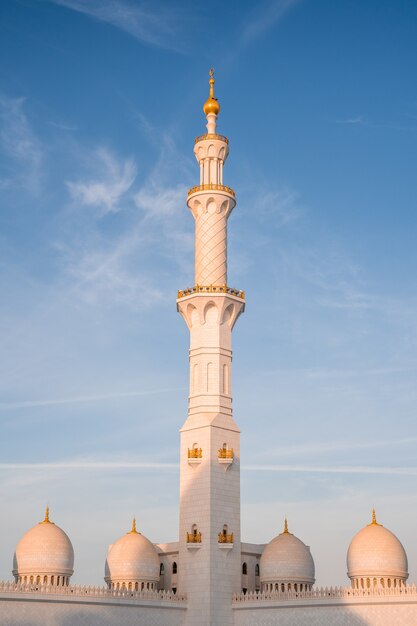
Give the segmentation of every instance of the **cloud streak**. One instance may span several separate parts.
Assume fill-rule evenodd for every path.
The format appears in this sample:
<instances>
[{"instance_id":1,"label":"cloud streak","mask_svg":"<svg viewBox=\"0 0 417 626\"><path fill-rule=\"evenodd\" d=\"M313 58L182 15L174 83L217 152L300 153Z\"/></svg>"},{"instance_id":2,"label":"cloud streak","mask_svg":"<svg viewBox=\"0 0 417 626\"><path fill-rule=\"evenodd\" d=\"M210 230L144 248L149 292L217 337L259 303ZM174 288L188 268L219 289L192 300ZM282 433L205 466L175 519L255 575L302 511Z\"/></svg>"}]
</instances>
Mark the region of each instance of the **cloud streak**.
<instances>
[{"instance_id":1,"label":"cloud streak","mask_svg":"<svg viewBox=\"0 0 417 626\"><path fill-rule=\"evenodd\" d=\"M181 25L186 17L178 9L171 6L151 8L153 4L138 2L128 2L120 0L49 0L66 8L89 16L99 21L107 23L127 33L143 43L176 51L180 50L179 43L182 31Z\"/></svg>"},{"instance_id":2,"label":"cloud streak","mask_svg":"<svg viewBox=\"0 0 417 626\"><path fill-rule=\"evenodd\" d=\"M111 212L116 212L120 210L120 203L124 195L129 191L137 176L137 167L134 158L128 158L120 163L106 148L101 148L96 151L96 167L101 171L98 177L88 181L78 182L67 181L67 186L73 199L87 206L98 207L102 216Z\"/></svg>"},{"instance_id":3,"label":"cloud streak","mask_svg":"<svg viewBox=\"0 0 417 626\"><path fill-rule=\"evenodd\" d=\"M293 465L285 464L245 464L241 466L242 471L253 472L296 473L346 474L360 474L406 476L417 476L417 467L362 466L321 466L306 464ZM179 463L135 461L85 461L75 460L73 461L26 463L0 463L0 470L6 471L11 470L15 471L22 470L71 470L78 471L93 470L110 470L167 469L179 469Z\"/></svg>"},{"instance_id":4,"label":"cloud streak","mask_svg":"<svg viewBox=\"0 0 417 626\"><path fill-rule=\"evenodd\" d=\"M280 20L293 8L300 3L300 0L273 0L262 5L257 4L256 12L253 12L250 19L245 20L245 24L242 31L241 40L243 44L249 43L261 37L265 32L271 28Z\"/></svg>"},{"instance_id":5,"label":"cloud streak","mask_svg":"<svg viewBox=\"0 0 417 626\"><path fill-rule=\"evenodd\" d=\"M41 172L43 160L43 150L40 142L33 131L24 110L25 98L10 98L0 94L0 149L8 158L8 164L5 177L0 177L0 187L4 189L11 187L22 186L32 194L37 194L40 188Z\"/></svg>"},{"instance_id":6,"label":"cloud streak","mask_svg":"<svg viewBox=\"0 0 417 626\"><path fill-rule=\"evenodd\" d=\"M180 391L184 391L186 388L181 387L179 388L171 388L125 392L118 392L107 394L103 394L87 396L79 396L56 399L50 399L32 400L10 403L0 403L0 411L19 409L35 408L39 407L63 405L94 402L106 400L161 394Z\"/></svg>"}]
</instances>

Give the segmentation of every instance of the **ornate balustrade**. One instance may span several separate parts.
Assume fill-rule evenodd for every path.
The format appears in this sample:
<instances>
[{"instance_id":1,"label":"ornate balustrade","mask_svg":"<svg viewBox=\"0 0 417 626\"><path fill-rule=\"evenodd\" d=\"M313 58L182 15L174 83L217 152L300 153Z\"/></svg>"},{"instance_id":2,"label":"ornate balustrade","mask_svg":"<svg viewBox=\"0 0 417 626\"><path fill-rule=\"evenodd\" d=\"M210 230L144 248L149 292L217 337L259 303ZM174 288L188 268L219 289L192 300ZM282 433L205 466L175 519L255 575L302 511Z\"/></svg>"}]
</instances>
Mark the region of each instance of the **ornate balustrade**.
<instances>
[{"instance_id":1,"label":"ornate balustrade","mask_svg":"<svg viewBox=\"0 0 417 626\"><path fill-rule=\"evenodd\" d=\"M197 137L196 136L195 143L197 143L204 140L219 140L224 142L228 145L229 141L227 137L219 134L212 134L208 133Z\"/></svg>"},{"instance_id":2,"label":"ornate balustrade","mask_svg":"<svg viewBox=\"0 0 417 626\"><path fill-rule=\"evenodd\" d=\"M225 544L233 544L234 536L234 534L233 533L229 534L226 534L221 532L219 533L218 534L218 543Z\"/></svg>"},{"instance_id":3,"label":"ornate balustrade","mask_svg":"<svg viewBox=\"0 0 417 626\"><path fill-rule=\"evenodd\" d=\"M129 599L177 602L184 602L186 599L186 594L174 593L172 591L130 590L126 588L116 589L108 589L107 587L74 585L64 586L56 586L36 584L27 584L4 581L0 581L0 594L32 594L36 593L41 594L80 597L86 597L105 599L124 598Z\"/></svg>"},{"instance_id":4,"label":"ornate balustrade","mask_svg":"<svg viewBox=\"0 0 417 626\"><path fill-rule=\"evenodd\" d=\"M186 539L187 543L198 543L198 544L202 542L202 533L200 532L192 533L188 533L187 531L186 535Z\"/></svg>"},{"instance_id":5,"label":"ornate balustrade","mask_svg":"<svg viewBox=\"0 0 417 626\"><path fill-rule=\"evenodd\" d=\"M191 448L193 449L188 448L188 459L202 459L202 448Z\"/></svg>"},{"instance_id":6,"label":"ornate balustrade","mask_svg":"<svg viewBox=\"0 0 417 626\"><path fill-rule=\"evenodd\" d=\"M187 195L189 196L197 192L202 191L222 191L228 193L234 197L235 197L235 191L231 187L219 184L211 183L195 186L190 189L189 190Z\"/></svg>"},{"instance_id":7,"label":"ornate balustrade","mask_svg":"<svg viewBox=\"0 0 417 626\"><path fill-rule=\"evenodd\" d=\"M214 285L203 286L201 285L195 285L195 286L178 291L177 299L179 299L197 293L226 293L240 298L244 300L245 298L245 292L243 291L232 288L225 285L218 286Z\"/></svg>"},{"instance_id":8,"label":"ornate balustrade","mask_svg":"<svg viewBox=\"0 0 417 626\"><path fill-rule=\"evenodd\" d=\"M253 592L233 594L233 604L254 602L254 603L305 600L312 600L339 599L369 597L385 597L399 596L404 597L408 596L417 598L417 586L414 584L409 586L403 585L396 587L386 588L379 585L366 589L354 589L350 587L325 587L302 591L281 591L277 590L270 592Z\"/></svg>"},{"instance_id":9,"label":"ornate balustrade","mask_svg":"<svg viewBox=\"0 0 417 626\"><path fill-rule=\"evenodd\" d=\"M218 458L221 459L232 459L234 458L234 454L233 449L228 449L220 448L218 451Z\"/></svg>"}]
</instances>

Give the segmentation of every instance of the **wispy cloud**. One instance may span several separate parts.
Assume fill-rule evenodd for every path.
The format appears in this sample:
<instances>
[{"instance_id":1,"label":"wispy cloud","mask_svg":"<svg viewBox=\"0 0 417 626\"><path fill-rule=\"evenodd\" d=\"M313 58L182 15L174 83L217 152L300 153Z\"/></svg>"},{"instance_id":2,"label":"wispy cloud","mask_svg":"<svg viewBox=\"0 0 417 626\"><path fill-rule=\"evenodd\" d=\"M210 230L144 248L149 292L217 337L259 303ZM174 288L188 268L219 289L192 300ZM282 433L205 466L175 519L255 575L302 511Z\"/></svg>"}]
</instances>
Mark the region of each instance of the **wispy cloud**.
<instances>
[{"instance_id":1,"label":"wispy cloud","mask_svg":"<svg viewBox=\"0 0 417 626\"><path fill-rule=\"evenodd\" d=\"M337 120L337 123L342 124L354 124L352 125L359 124L364 124L366 123L364 118L360 115L357 116L345 119Z\"/></svg>"},{"instance_id":2,"label":"wispy cloud","mask_svg":"<svg viewBox=\"0 0 417 626\"><path fill-rule=\"evenodd\" d=\"M0 94L0 151L7 157L5 169L0 179L0 187L5 188L12 186L22 186L35 195L40 190L41 168L43 160L43 150L40 142L34 133L24 110L25 98L10 98Z\"/></svg>"},{"instance_id":3,"label":"wispy cloud","mask_svg":"<svg viewBox=\"0 0 417 626\"><path fill-rule=\"evenodd\" d=\"M299 194L292 188L285 186L281 188L268 190L263 193L255 200L256 206L256 214L261 219L267 221L269 226L274 223L282 226L295 221L301 218L305 211L301 204Z\"/></svg>"},{"instance_id":4,"label":"wispy cloud","mask_svg":"<svg viewBox=\"0 0 417 626\"><path fill-rule=\"evenodd\" d=\"M300 0L269 0L271 1L260 3L256 3L256 8L246 20L242 30L241 39L242 43L246 44L255 40L262 36L265 32L271 28L293 8L300 3Z\"/></svg>"},{"instance_id":5,"label":"wispy cloud","mask_svg":"<svg viewBox=\"0 0 417 626\"><path fill-rule=\"evenodd\" d=\"M417 476L417 467L401 467L379 466L329 466L303 465L243 465L241 470L252 471L272 472L307 473L342 474L365 474L411 476Z\"/></svg>"},{"instance_id":6,"label":"wispy cloud","mask_svg":"<svg viewBox=\"0 0 417 626\"><path fill-rule=\"evenodd\" d=\"M106 470L110 471L117 470L160 469L179 469L179 463L135 461L70 460L70 461L29 463L0 463L0 470L6 471L15 470L72 470L76 471L83 470ZM405 476L417 476L417 467L362 466L322 466L306 464L295 465L279 464L244 464L240 467L243 471L256 472L301 473L346 474L367 474Z\"/></svg>"},{"instance_id":7,"label":"wispy cloud","mask_svg":"<svg viewBox=\"0 0 417 626\"><path fill-rule=\"evenodd\" d=\"M107 148L99 148L95 154L94 167L98 172L98 176L88 180L75 182L71 181L67 181L67 185L71 195L75 201L78 201L85 205L99 208L100 214L103 215L120 210L120 202L124 195L128 192L136 178L137 172L137 167L134 159L130 157L120 162Z\"/></svg>"},{"instance_id":8,"label":"wispy cloud","mask_svg":"<svg viewBox=\"0 0 417 626\"><path fill-rule=\"evenodd\" d=\"M183 391L186 389L181 387L182 388L171 388L155 389L126 392L119 392L86 396L78 396L62 398L48 399L32 400L8 403L0 403L0 411L19 409L35 408L40 407L62 405L97 402L107 400L142 396L163 394L178 391Z\"/></svg>"},{"instance_id":9,"label":"wispy cloud","mask_svg":"<svg viewBox=\"0 0 417 626\"><path fill-rule=\"evenodd\" d=\"M318 442L309 442L304 444L273 447L268 448L268 456L273 455L277 457L287 456L296 456L300 457L307 454L321 454L327 452L336 452L358 450L374 450L385 448L398 447L412 445L417 442L417 437L410 436L398 439L389 440L365 441L340 441Z\"/></svg>"},{"instance_id":10,"label":"wispy cloud","mask_svg":"<svg viewBox=\"0 0 417 626\"><path fill-rule=\"evenodd\" d=\"M87 15L100 21L105 22L129 34L144 43L177 51L181 49L180 43L183 39L184 31L183 25L187 16L178 8L168 4L156 6L145 2L130 2L119 0L49 0L67 8Z\"/></svg>"}]
</instances>

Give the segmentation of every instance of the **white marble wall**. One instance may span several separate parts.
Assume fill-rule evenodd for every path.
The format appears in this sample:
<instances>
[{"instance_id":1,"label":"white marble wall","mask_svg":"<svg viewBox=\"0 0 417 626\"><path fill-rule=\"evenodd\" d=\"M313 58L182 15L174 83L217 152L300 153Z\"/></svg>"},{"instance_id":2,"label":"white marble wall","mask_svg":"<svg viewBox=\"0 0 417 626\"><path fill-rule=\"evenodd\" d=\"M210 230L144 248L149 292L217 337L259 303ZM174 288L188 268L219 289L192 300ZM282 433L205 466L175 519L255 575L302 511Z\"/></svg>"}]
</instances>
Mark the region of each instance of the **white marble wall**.
<instances>
[{"instance_id":1,"label":"white marble wall","mask_svg":"<svg viewBox=\"0 0 417 626\"><path fill-rule=\"evenodd\" d=\"M127 600L121 605L108 603L73 601L55 601L51 598L41 599L38 594L32 599L27 596L18 598L9 597L0 597L0 626L180 626L184 625L185 607L159 606L155 605L151 606L133 604L129 606Z\"/></svg>"}]
</instances>

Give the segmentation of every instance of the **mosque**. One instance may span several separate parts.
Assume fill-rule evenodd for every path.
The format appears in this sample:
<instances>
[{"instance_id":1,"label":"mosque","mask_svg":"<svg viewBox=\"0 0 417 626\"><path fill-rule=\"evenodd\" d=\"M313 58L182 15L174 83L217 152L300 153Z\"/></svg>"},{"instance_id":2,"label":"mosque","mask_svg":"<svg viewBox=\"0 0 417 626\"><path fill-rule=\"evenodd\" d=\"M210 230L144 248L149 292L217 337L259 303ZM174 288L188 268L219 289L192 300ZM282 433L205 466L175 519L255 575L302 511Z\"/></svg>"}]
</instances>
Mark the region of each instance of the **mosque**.
<instances>
[{"instance_id":1,"label":"mosque","mask_svg":"<svg viewBox=\"0 0 417 626\"><path fill-rule=\"evenodd\" d=\"M177 307L190 332L190 382L188 416L180 431L180 467L179 540L173 543L155 544L139 532L134 519L131 529L107 549L103 587L87 587L70 584L74 566L74 551L69 537L51 518L47 508L44 519L26 533L16 546L11 581L0 582L0 626L364 626L417 626L417 587L408 583L408 565L406 552L399 539L378 522L374 510L370 521L353 538L347 551L347 575L351 583L345 587L315 588L315 561L308 547L291 532L286 519L282 531L266 545L243 543L240 532L240 432L232 413L232 329L245 307L245 292L227 286L227 221L236 204L235 191L223 183L223 168L229 152L229 140L216 132L220 105L214 94L214 77L211 69L209 96L203 107L207 122L207 132L195 139L194 153L200 168L200 183L188 191L187 204L195 221L195 285L178 292Z\"/></svg>"}]
</instances>

